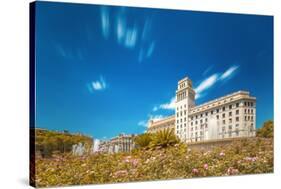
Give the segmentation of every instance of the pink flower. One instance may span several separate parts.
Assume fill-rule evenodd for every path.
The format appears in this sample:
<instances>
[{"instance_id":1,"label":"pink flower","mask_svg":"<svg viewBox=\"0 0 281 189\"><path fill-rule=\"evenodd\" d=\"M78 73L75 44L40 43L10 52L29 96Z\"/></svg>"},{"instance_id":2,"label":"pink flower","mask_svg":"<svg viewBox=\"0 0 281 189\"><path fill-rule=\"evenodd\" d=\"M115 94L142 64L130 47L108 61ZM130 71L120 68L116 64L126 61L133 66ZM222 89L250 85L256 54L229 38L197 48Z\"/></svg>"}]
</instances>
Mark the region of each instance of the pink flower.
<instances>
[{"instance_id":1,"label":"pink flower","mask_svg":"<svg viewBox=\"0 0 281 189\"><path fill-rule=\"evenodd\" d=\"M192 171L193 174L198 174L199 172L199 170L195 168L193 168Z\"/></svg>"},{"instance_id":2,"label":"pink flower","mask_svg":"<svg viewBox=\"0 0 281 189\"><path fill-rule=\"evenodd\" d=\"M125 176L128 174L127 170L120 170L118 172L117 170L114 174L114 177Z\"/></svg>"},{"instance_id":3,"label":"pink flower","mask_svg":"<svg viewBox=\"0 0 281 189\"><path fill-rule=\"evenodd\" d=\"M244 160L246 161L253 162L257 161L258 158L256 157L245 157Z\"/></svg>"},{"instance_id":4,"label":"pink flower","mask_svg":"<svg viewBox=\"0 0 281 189\"><path fill-rule=\"evenodd\" d=\"M224 152L220 152L219 156L225 156L225 153Z\"/></svg>"},{"instance_id":5,"label":"pink flower","mask_svg":"<svg viewBox=\"0 0 281 189\"><path fill-rule=\"evenodd\" d=\"M203 168L207 170L208 168L208 164L206 162L203 167L205 167Z\"/></svg>"},{"instance_id":6,"label":"pink flower","mask_svg":"<svg viewBox=\"0 0 281 189\"><path fill-rule=\"evenodd\" d=\"M227 171L227 174L230 175L235 175L239 173L239 170L237 169L232 168L234 167L229 167Z\"/></svg>"}]
</instances>

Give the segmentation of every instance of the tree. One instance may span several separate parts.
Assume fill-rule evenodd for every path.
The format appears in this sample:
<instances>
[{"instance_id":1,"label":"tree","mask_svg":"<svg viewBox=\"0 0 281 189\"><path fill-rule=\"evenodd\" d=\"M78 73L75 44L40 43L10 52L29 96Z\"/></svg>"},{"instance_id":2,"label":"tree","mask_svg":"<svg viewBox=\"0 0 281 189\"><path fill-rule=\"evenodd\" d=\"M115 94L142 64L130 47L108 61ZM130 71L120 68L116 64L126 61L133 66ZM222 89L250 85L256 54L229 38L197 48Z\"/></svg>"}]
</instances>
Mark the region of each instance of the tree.
<instances>
[{"instance_id":1,"label":"tree","mask_svg":"<svg viewBox=\"0 0 281 189\"><path fill-rule=\"evenodd\" d=\"M143 148L148 148L150 143L152 140L152 134L150 133L146 133L139 135L135 137L134 141L136 145L136 147Z\"/></svg>"},{"instance_id":2,"label":"tree","mask_svg":"<svg viewBox=\"0 0 281 189\"><path fill-rule=\"evenodd\" d=\"M163 129L165 130L161 130L153 135L152 140L150 144L151 147L161 147L165 148L166 147L171 146L180 142L178 138L175 134L173 129Z\"/></svg>"},{"instance_id":3,"label":"tree","mask_svg":"<svg viewBox=\"0 0 281 189\"><path fill-rule=\"evenodd\" d=\"M272 120L267 120L269 121L264 122L263 127L262 126L259 130L258 128L257 135L258 137L269 138L273 138L274 134L274 124Z\"/></svg>"}]
</instances>

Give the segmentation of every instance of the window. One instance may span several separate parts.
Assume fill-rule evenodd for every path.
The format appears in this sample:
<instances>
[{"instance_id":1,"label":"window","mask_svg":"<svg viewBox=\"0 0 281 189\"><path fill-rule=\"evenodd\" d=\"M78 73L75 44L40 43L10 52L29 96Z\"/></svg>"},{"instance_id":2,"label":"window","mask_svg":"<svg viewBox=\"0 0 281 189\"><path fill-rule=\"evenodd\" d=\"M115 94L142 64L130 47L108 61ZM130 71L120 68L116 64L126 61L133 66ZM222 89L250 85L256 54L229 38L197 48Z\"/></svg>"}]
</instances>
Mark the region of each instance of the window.
<instances>
[{"instance_id":1,"label":"window","mask_svg":"<svg viewBox=\"0 0 281 189\"><path fill-rule=\"evenodd\" d=\"M236 103L236 107L239 107L239 103Z\"/></svg>"},{"instance_id":2,"label":"window","mask_svg":"<svg viewBox=\"0 0 281 189\"><path fill-rule=\"evenodd\" d=\"M211 115L213 115L213 111L211 111Z\"/></svg>"},{"instance_id":3,"label":"window","mask_svg":"<svg viewBox=\"0 0 281 189\"><path fill-rule=\"evenodd\" d=\"M193 126L193 122L191 122L191 126Z\"/></svg>"},{"instance_id":4,"label":"window","mask_svg":"<svg viewBox=\"0 0 281 189\"><path fill-rule=\"evenodd\" d=\"M191 120L193 120L193 116L192 115Z\"/></svg>"},{"instance_id":5,"label":"window","mask_svg":"<svg viewBox=\"0 0 281 189\"><path fill-rule=\"evenodd\" d=\"M217 109L216 112L219 113L219 109Z\"/></svg>"},{"instance_id":6,"label":"window","mask_svg":"<svg viewBox=\"0 0 281 189\"><path fill-rule=\"evenodd\" d=\"M245 109L245 115L247 113L247 109Z\"/></svg>"},{"instance_id":7,"label":"window","mask_svg":"<svg viewBox=\"0 0 281 189\"><path fill-rule=\"evenodd\" d=\"M230 123L232 123L232 119L230 117L229 122Z\"/></svg>"},{"instance_id":8,"label":"window","mask_svg":"<svg viewBox=\"0 0 281 189\"><path fill-rule=\"evenodd\" d=\"M236 121L239 121L239 117L236 117Z\"/></svg>"},{"instance_id":9,"label":"window","mask_svg":"<svg viewBox=\"0 0 281 189\"><path fill-rule=\"evenodd\" d=\"M198 121L196 119L195 123L197 126Z\"/></svg>"},{"instance_id":10,"label":"window","mask_svg":"<svg viewBox=\"0 0 281 189\"><path fill-rule=\"evenodd\" d=\"M254 105L252 101L251 104L252 108Z\"/></svg>"},{"instance_id":11,"label":"window","mask_svg":"<svg viewBox=\"0 0 281 189\"><path fill-rule=\"evenodd\" d=\"M200 117L203 117L203 114L201 114Z\"/></svg>"},{"instance_id":12,"label":"window","mask_svg":"<svg viewBox=\"0 0 281 189\"><path fill-rule=\"evenodd\" d=\"M205 115L208 116L208 112L206 112Z\"/></svg>"},{"instance_id":13,"label":"window","mask_svg":"<svg viewBox=\"0 0 281 189\"><path fill-rule=\"evenodd\" d=\"M225 107L223 107L222 110L225 111Z\"/></svg>"},{"instance_id":14,"label":"window","mask_svg":"<svg viewBox=\"0 0 281 189\"><path fill-rule=\"evenodd\" d=\"M232 125L229 125L229 130L232 130Z\"/></svg>"},{"instance_id":15,"label":"window","mask_svg":"<svg viewBox=\"0 0 281 189\"><path fill-rule=\"evenodd\" d=\"M232 116L232 112L229 112L229 116Z\"/></svg>"},{"instance_id":16,"label":"window","mask_svg":"<svg viewBox=\"0 0 281 189\"><path fill-rule=\"evenodd\" d=\"M232 109L232 105L229 105L229 109Z\"/></svg>"},{"instance_id":17,"label":"window","mask_svg":"<svg viewBox=\"0 0 281 189\"><path fill-rule=\"evenodd\" d=\"M236 115L239 115L239 110L236 110Z\"/></svg>"},{"instance_id":18,"label":"window","mask_svg":"<svg viewBox=\"0 0 281 189\"><path fill-rule=\"evenodd\" d=\"M186 115L186 110L184 110L184 115Z\"/></svg>"},{"instance_id":19,"label":"window","mask_svg":"<svg viewBox=\"0 0 281 189\"><path fill-rule=\"evenodd\" d=\"M225 113L224 114L223 112L222 117L225 118Z\"/></svg>"},{"instance_id":20,"label":"window","mask_svg":"<svg viewBox=\"0 0 281 189\"><path fill-rule=\"evenodd\" d=\"M251 111L252 115L254 112L252 108Z\"/></svg>"},{"instance_id":21,"label":"window","mask_svg":"<svg viewBox=\"0 0 281 189\"><path fill-rule=\"evenodd\" d=\"M209 121L208 120L208 118L205 118L205 122Z\"/></svg>"},{"instance_id":22,"label":"window","mask_svg":"<svg viewBox=\"0 0 281 189\"><path fill-rule=\"evenodd\" d=\"M247 116L245 116L245 121L247 121Z\"/></svg>"},{"instance_id":23,"label":"window","mask_svg":"<svg viewBox=\"0 0 281 189\"><path fill-rule=\"evenodd\" d=\"M216 119L219 119L219 115L215 116L218 118Z\"/></svg>"},{"instance_id":24,"label":"window","mask_svg":"<svg viewBox=\"0 0 281 189\"><path fill-rule=\"evenodd\" d=\"M203 123L203 120L201 118L200 123Z\"/></svg>"},{"instance_id":25,"label":"window","mask_svg":"<svg viewBox=\"0 0 281 189\"><path fill-rule=\"evenodd\" d=\"M247 104L248 103L244 102L244 106L247 106Z\"/></svg>"},{"instance_id":26,"label":"window","mask_svg":"<svg viewBox=\"0 0 281 189\"><path fill-rule=\"evenodd\" d=\"M222 124L225 124L225 120L221 121L224 123Z\"/></svg>"}]
</instances>

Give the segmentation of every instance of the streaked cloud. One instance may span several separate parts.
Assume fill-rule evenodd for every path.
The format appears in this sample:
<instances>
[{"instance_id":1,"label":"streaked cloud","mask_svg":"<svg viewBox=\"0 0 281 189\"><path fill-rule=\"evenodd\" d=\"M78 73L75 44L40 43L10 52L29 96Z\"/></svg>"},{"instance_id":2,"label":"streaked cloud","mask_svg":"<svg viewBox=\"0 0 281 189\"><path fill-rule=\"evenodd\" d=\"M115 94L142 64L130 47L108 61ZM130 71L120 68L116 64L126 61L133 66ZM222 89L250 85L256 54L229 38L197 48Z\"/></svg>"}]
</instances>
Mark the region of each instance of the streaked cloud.
<instances>
[{"instance_id":1,"label":"streaked cloud","mask_svg":"<svg viewBox=\"0 0 281 189\"><path fill-rule=\"evenodd\" d=\"M126 31L126 23L125 18L124 18L120 16L118 17L117 18L116 31L117 39L119 44L123 42L125 37Z\"/></svg>"},{"instance_id":2,"label":"streaked cloud","mask_svg":"<svg viewBox=\"0 0 281 189\"><path fill-rule=\"evenodd\" d=\"M233 65L235 66L232 66L228 69L220 76L220 80L222 80L230 78L232 75L233 77L234 72L240 67L237 65Z\"/></svg>"},{"instance_id":3,"label":"streaked cloud","mask_svg":"<svg viewBox=\"0 0 281 189\"><path fill-rule=\"evenodd\" d=\"M102 32L103 36L107 39L109 37L110 27L109 9L106 7L102 7L101 10L101 24Z\"/></svg>"},{"instance_id":4,"label":"streaked cloud","mask_svg":"<svg viewBox=\"0 0 281 189\"><path fill-rule=\"evenodd\" d=\"M151 56L154 50L155 46L155 42L153 42L155 41L151 42L148 48L146 56L148 58Z\"/></svg>"},{"instance_id":5,"label":"streaked cloud","mask_svg":"<svg viewBox=\"0 0 281 189\"><path fill-rule=\"evenodd\" d=\"M134 27L126 30L126 34L124 43L125 47L132 48L134 48L136 44L137 40L137 35L138 33L137 28L135 25Z\"/></svg>"},{"instance_id":6,"label":"streaked cloud","mask_svg":"<svg viewBox=\"0 0 281 189\"><path fill-rule=\"evenodd\" d=\"M172 97L169 102L161 104L158 106L154 106L152 110L154 112L155 112L161 109L164 110L174 110L175 108L176 97Z\"/></svg>"},{"instance_id":7,"label":"streaked cloud","mask_svg":"<svg viewBox=\"0 0 281 189\"><path fill-rule=\"evenodd\" d=\"M205 69L202 75L205 76L207 74L213 69L214 65L209 66L207 69Z\"/></svg>"},{"instance_id":8,"label":"streaked cloud","mask_svg":"<svg viewBox=\"0 0 281 189\"><path fill-rule=\"evenodd\" d=\"M204 80L194 89L196 93L200 94L202 92L208 89L214 85L217 81L218 77L218 74L214 74Z\"/></svg>"},{"instance_id":9,"label":"streaked cloud","mask_svg":"<svg viewBox=\"0 0 281 189\"><path fill-rule=\"evenodd\" d=\"M105 6L101 8L100 17L101 15L101 26L102 34L105 39L108 39L111 33L116 34L116 39L118 44L126 48L130 49L134 49L138 51L138 56L137 58L138 62L142 62L146 59L150 58L154 51L155 47L155 43L150 34L151 34L152 20L147 18L144 20L144 24L142 25L140 20L135 19L131 20L127 18L128 16L124 7L120 8L117 12L110 11L109 7Z\"/></svg>"},{"instance_id":10,"label":"streaked cloud","mask_svg":"<svg viewBox=\"0 0 281 189\"><path fill-rule=\"evenodd\" d=\"M138 122L138 126L147 127L148 125L148 121L146 120L142 120Z\"/></svg>"},{"instance_id":11,"label":"streaked cloud","mask_svg":"<svg viewBox=\"0 0 281 189\"><path fill-rule=\"evenodd\" d=\"M105 80L101 75L99 79L100 80L92 81L92 82L87 84L87 89L88 87L89 92L91 92L91 93L95 91L101 91L106 89L107 88L107 84Z\"/></svg>"},{"instance_id":12,"label":"streaked cloud","mask_svg":"<svg viewBox=\"0 0 281 189\"><path fill-rule=\"evenodd\" d=\"M149 114L149 116L148 114L149 120L158 121L163 119L164 117L165 116L158 114L160 115L153 115Z\"/></svg>"},{"instance_id":13,"label":"streaked cloud","mask_svg":"<svg viewBox=\"0 0 281 189\"><path fill-rule=\"evenodd\" d=\"M239 67L238 65L234 65L230 67L224 72L222 73L216 73L210 76L205 79L194 89L196 93L195 99L198 99L206 95L206 91L212 87L218 82L220 81L224 81L231 78L238 69Z\"/></svg>"}]
</instances>

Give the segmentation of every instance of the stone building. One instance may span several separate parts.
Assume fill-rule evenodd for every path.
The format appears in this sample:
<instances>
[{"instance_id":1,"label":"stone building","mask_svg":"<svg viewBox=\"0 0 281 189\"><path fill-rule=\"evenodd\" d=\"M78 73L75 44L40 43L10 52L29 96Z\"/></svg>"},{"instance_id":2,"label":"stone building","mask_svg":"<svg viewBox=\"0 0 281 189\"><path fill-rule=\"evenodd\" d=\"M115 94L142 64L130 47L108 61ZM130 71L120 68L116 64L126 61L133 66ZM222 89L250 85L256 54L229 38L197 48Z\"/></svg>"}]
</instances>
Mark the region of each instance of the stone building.
<instances>
[{"instance_id":1,"label":"stone building","mask_svg":"<svg viewBox=\"0 0 281 189\"><path fill-rule=\"evenodd\" d=\"M114 137L107 141L101 141L99 144L99 151L102 152L109 153L126 152L130 152L135 147L134 140L135 135L133 134L125 135L127 134L119 134L118 136Z\"/></svg>"},{"instance_id":2,"label":"stone building","mask_svg":"<svg viewBox=\"0 0 281 189\"><path fill-rule=\"evenodd\" d=\"M158 121L150 120L148 124L148 132L150 133L154 133L164 129L175 129L175 116L173 115L168 117L167 117L164 119L162 119Z\"/></svg>"},{"instance_id":3,"label":"stone building","mask_svg":"<svg viewBox=\"0 0 281 189\"><path fill-rule=\"evenodd\" d=\"M195 92L192 86L192 82L187 76L178 82L178 86L176 92L175 113L174 118L171 116L158 121L152 122L150 120L148 127L148 132L156 132L169 123L170 127L174 125L175 133L181 140L189 143L192 142L223 139L226 138L249 137L255 136L256 124L256 98L251 96L249 92L245 91L238 91L222 97L213 100L200 105L195 105ZM174 119L174 124L172 122Z\"/></svg>"}]
</instances>

